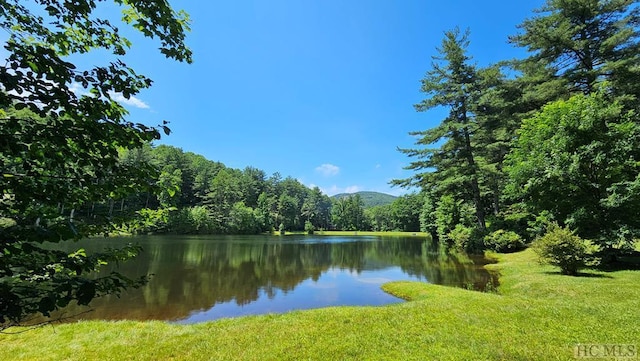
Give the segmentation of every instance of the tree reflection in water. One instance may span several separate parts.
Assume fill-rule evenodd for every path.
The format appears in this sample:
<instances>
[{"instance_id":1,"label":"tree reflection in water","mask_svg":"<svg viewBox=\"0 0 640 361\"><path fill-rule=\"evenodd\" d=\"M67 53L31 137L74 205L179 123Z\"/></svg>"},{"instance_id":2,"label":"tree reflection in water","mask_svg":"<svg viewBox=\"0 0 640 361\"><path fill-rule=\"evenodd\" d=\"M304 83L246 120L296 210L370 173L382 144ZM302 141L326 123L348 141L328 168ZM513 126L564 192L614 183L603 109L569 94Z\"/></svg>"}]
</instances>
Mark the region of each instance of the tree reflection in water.
<instances>
[{"instance_id":1,"label":"tree reflection in water","mask_svg":"<svg viewBox=\"0 0 640 361\"><path fill-rule=\"evenodd\" d=\"M393 280L415 280L444 285L481 289L492 280L491 275L482 267L485 263L482 257L473 258L439 251L430 241L416 237L362 237L300 236L273 237L268 236L147 236L137 237L84 240L80 246L90 251L132 242L141 244L145 251L134 261L123 264L119 270L126 275L154 274L151 281L142 289L128 291L119 298L110 296L94 300L90 306L95 310L81 317L95 319L152 319L194 322L246 314L265 313L340 305L377 305L401 301L381 291L380 284ZM66 314L80 313L84 308L66 309Z\"/></svg>"}]
</instances>

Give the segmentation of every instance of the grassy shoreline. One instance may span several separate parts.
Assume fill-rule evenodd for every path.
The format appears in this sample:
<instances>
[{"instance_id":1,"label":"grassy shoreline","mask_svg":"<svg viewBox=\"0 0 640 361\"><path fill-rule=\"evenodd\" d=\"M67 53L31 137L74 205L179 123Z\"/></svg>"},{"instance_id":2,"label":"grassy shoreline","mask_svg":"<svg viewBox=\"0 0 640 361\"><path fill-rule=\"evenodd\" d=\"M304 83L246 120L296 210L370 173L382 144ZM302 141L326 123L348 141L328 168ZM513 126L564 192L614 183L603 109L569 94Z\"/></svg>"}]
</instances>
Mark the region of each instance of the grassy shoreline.
<instances>
[{"instance_id":1,"label":"grassy shoreline","mask_svg":"<svg viewBox=\"0 0 640 361\"><path fill-rule=\"evenodd\" d=\"M315 231L312 235L321 236L371 236L394 237L431 237L427 232L412 232L390 231ZM131 237L136 235L124 232L109 233L109 237ZM298 231L294 232L288 231L283 235L307 235L307 233L303 231ZM279 232L270 232L262 233L262 235L280 236ZM170 233L160 233L159 235L175 235ZM102 238L102 235L96 235L95 238ZM190 235L188 234L174 234L177 235ZM212 236L220 236L224 234L214 235ZM201 236L207 236L206 234Z\"/></svg>"},{"instance_id":2,"label":"grassy shoreline","mask_svg":"<svg viewBox=\"0 0 640 361\"><path fill-rule=\"evenodd\" d=\"M423 232L412 232L390 231L314 231L313 235L316 236L371 236L394 237L430 237L429 233ZM285 235L306 235L306 232L286 232ZM279 235L276 231L271 235Z\"/></svg>"},{"instance_id":3,"label":"grassy shoreline","mask_svg":"<svg viewBox=\"0 0 640 361\"><path fill-rule=\"evenodd\" d=\"M410 302L379 307L336 307L279 314L226 319L193 325L176 325L163 322L95 321L49 326L16 335L0 335L3 354L17 360L104 359L192 360L223 359L284 360L317 359L461 360L481 359L496 360L574 360L574 345L579 344L631 344L640 347L640 271L589 272L579 277L561 276L553 268L536 264L534 253L529 250L519 253L497 256L499 263L486 266L500 271L500 294L489 294L442 286L413 282L394 282L383 285L384 290Z\"/></svg>"}]
</instances>

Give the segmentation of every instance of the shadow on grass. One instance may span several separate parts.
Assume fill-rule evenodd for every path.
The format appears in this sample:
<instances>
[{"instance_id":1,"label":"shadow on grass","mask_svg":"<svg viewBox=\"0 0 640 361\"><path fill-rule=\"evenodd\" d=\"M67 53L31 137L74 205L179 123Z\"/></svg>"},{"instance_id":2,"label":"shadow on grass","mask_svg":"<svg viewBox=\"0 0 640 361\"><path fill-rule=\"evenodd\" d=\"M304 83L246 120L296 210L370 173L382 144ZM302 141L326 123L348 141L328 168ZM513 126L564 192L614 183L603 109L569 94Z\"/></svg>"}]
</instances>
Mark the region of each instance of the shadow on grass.
<instances>
[{"instance_id":1,"label":"shadow on grass","mask_svg":"<svg viewBox=\"0 0 640 361\"><path fill-rule=\"evenodd\" d=\"M608 272L622 271L633 270L640 270L640 263L634 262L616 262L614 263L609 263L600 265L597 269L601 271Z\"/></svg>"},{"instance_id":2,"label":"shadow on grass","mask_svg":"<svg viewBox=\"0 0 640 361\"><path fill-rule=\"evenodd\" d=\"M602 271L609 272L629 270L640 270L640 251L630 251L626 250L628 251L614 252L602 255L602 263L596 268Z\"/></svg>"},{"instance_id":3,"label":"shadow on grass","mask_svg":"<svg viewBox=\"0 0 640 361\"><path fill-rule=\"evenodd\" d=\"M548 271L543 273L549 275L554 275L570 277L587 278L596 278L611 279L614 277L604 274L595 273L587 272L579 272L575 275L568 275L561 272L557 271L552 272Z\"/></svg>"}]
</instances>

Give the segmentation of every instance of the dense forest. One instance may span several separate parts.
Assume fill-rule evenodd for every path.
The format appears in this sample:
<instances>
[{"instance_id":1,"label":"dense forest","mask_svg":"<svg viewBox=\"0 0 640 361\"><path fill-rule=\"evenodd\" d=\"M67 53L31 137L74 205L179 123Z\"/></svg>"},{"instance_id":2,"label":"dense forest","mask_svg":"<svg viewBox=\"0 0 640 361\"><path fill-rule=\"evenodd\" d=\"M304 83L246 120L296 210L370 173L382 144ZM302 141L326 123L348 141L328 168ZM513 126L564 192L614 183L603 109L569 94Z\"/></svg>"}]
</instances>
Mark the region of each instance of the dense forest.
<instances>
[{"instance_id":1,"label":"dense forest","mask_svg":"<svg viewBox=\"0 0 640 361\"><path fill-rule=\"evenodd\" d=\"M120 162L134 168L150 166L158 171L157 176L149 180L149 189L145 192L133 193L121 198L84 206L75 212L98 214L121 220L116 231L132 233L223 234L255 234L263 232L333 230L419 231L419 211L422 207L417 195L409 195L397 198L386 194L386 204L372 207L364 202L369 193L345 194L331 198L324 194L316 187L310 189L291 177L283 177L278 173L268 175L260 169L248 167L242 170L227 167L221 163L208 160L202 156L167 145L154 147L147 145L141 148L121 151ZM373 204L378 203L381 195L377 194Z\"/></svg>"},{"instance_id":2,"label":"dense forest","mask_svg":"<svg viewBox=\"0 0 640 361\"><path fill-rule=\"evenodd\" d=\"M121 153L121 161L134 166L138 164L150 164L159 171L158 176L150 181L151 191L132 194L115 201L126 220L122 226L125 231L215 234L252 234L276 230L304 230L305 226L317 229L329 229L331 225L331 200L317 188L310 189L291 177L284 178L278 173L267 176L264 171L251 167L242 170L230 168L221 163L208 160L202 156L170 146L162 145L155 147L148 146Z\"/></svg>"}]
</instances>

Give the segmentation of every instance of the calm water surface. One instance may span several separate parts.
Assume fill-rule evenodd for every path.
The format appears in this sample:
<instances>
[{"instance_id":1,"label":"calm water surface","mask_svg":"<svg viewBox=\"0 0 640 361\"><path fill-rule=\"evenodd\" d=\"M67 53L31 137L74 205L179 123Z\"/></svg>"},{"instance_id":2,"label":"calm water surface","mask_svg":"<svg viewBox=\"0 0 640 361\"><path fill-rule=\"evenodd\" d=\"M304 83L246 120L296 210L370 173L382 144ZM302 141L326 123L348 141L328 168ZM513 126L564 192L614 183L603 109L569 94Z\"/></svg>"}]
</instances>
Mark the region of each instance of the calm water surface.
<instances>
[{"instance_id":1,"label":"calm water surface","mask_svg":"<svg viewBox=\"0 0 640 361\"><path fill-rule=\"evenodd\" d=\"M461 287L473 286L480 290L491 280L491 276L482 266L486 263L483 259L438 252L429 241L419 237L407 237L257 236L148 236L86 240L72 246L98 251L106 247L117 247L129 242L140 244L145 250L136 260L123 263L119 270L130 277L153 274L150 282L143 288L126 292L119 297L110 296L92 301L93 311L81 317L87 319L153 319L189 323L253 314L278 313L294 310L343 305L381 305L403 301L382 291L379 287L384 283L397 280L412 280ZM78 312L83 309L71 309L68 313Z\"/></svg>"}]
</instances>

